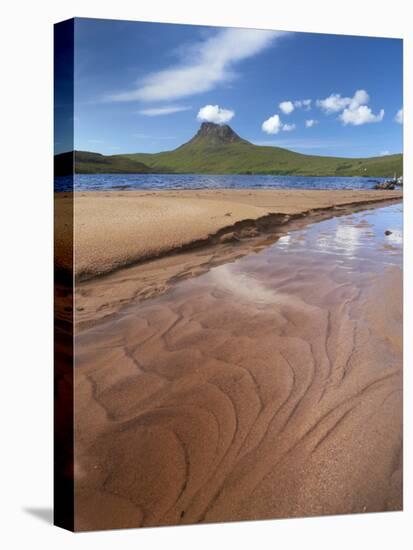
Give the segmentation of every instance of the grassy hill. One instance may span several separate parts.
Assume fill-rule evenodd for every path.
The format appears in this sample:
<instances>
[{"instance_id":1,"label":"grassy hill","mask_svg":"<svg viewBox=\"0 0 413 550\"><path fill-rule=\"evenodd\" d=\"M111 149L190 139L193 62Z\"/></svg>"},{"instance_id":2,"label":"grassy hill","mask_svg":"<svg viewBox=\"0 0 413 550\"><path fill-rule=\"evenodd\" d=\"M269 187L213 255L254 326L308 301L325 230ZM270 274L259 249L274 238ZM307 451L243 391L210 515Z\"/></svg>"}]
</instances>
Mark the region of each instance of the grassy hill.
<instances>
[{"instance_id":1,"label":"grassy hill","mask_svg":"<svg viewBox=\"0 0 413 550\"><path fill-rule=\"evenodd\" d=\"M196 173L235 174L263 174L317 176L350 176L391 177L395 173L402 175L402 154L379 157L352 159L333 157L324 157L304 155L280 148L238 144L230 144L218 149L211 148L205 149L199 149L195 147L150 155L146 154L138 154L128 157L146 163L153 171L168 172Z\"/></svg>"},{"instance_id":2,"label":"grassy hill","mask_svg":"<svg viewBox=\"0 0 413 550\"><path fill-rule=\"evenodd\" d=\"M97 153L81 151L74 151L75 161L75 171L80 174L85 173L147 173L153 170L137 159L130 159L125 155L115 155L107 156ZM55 175L67 175L72 173L73 161L73 152L59 154L55 156Z\"/></svg>"},{"instance_id":3,"label":"grassy hill","mask_svg":"<svg viewBox=\"0 0 413 550\"><path fill-rule=\"evenodd\" d=\"M401 154L364 158L346 158L305 155L282 148L255 145L241 138L227 125L221 126L211 123L203 123L198 132L191 140L174 150L151 154L145 153L105 156L92 153L76 152L76 173L124 173L147 172L184 173L249 174L298 175L309 176L347 176L392 177L395 173L401 176L403 169L403 158Z\"/></svg>"}]
</instances>

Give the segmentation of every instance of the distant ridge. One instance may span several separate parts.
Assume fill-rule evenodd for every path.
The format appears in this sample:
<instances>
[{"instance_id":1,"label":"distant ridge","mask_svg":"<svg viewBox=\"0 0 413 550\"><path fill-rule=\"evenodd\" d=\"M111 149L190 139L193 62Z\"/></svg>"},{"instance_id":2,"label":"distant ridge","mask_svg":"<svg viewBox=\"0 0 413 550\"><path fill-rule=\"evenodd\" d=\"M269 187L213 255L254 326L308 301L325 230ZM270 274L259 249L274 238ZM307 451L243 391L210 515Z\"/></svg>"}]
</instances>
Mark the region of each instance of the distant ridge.
<instances>
[{"instance_id":1,"label":"distant ridge","mask_svg":"<svg viewBox=\"0 0 413 550\"><path fill-rule=\"evenodd\" d=\"M347 158L307 155L291 151L285 148L255 145L242 138L229 125L220 125L204 121L195 135L188 141L174 150L151 154L147 153L126 154L107 156L96 153L75 151L75 169L77 173L178 173L284 175L319 176L345 176L390 177L403 174L403 154L398 154L365 158ZM62 155L71 155L71 152L56 156L55 166L70 166L70 162Z\"/></svg>"},{"instance_id":2,"label":"distant ridge","mask_svg":"<svg viewBox=\"0 0 413 550\"><path fill-rule=\"evenodd\" d=\"M138 160L127 159L125 155L119 155L105 156L99 153L83 151L72 151L54 156L54 172L56 176L64 176L72 174L74 164L76 173L147 173L153 170Z\"/></svg>"}]
</instances>

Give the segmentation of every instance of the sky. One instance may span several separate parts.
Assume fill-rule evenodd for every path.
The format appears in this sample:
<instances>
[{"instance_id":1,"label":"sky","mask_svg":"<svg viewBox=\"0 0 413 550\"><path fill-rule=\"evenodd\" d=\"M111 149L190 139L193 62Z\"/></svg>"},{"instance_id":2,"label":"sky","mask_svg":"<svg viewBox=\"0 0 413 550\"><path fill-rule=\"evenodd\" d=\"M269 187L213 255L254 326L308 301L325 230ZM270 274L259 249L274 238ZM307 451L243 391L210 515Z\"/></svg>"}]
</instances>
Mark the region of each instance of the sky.
<instances>
[{"instance_id":1,"label":"sky","mask_svg":"<svg viewBox=\"0 0 413 550\"><path fill-rule=\"evenodd\" d=\"M403 110L402 81L402 40L396 39L195 26L91 19L75 19L74 74L74 119L75 149L110 154L165 151L176 148L194 135L203 121L229 124L241 137L259 145L274 145L307 154L352 157L378 156L402 151ZM61 153L66 147L57 135L56 151Z\"/></svg>"}]
</instances>

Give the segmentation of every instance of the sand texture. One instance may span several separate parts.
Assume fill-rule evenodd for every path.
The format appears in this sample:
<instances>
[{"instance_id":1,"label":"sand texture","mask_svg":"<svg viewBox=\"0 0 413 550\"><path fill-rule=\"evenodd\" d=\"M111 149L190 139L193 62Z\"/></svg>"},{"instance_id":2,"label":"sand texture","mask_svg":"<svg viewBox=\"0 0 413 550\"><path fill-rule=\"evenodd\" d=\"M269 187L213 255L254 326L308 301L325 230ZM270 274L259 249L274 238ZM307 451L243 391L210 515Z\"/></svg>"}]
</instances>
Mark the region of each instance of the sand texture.
<instances>
[{"instance_id":1,"label":"sand texture","mask_svg":"<svg viewBox=\"0 0 413 550\"><path fill-rule=\"evenodd\" d=\"M200 246L174 249L171 253L119 268L101 277L95 277L77 281L75 292L76 309L75 320L77 328L86 328L111 317L127 305L140 302L160 295L172 288L178 281L199 275L219 265L234 261L246 255L256 253L277 242L283 235L324 219L344 216L356 211L373 209L384 204L382 200L368 203L360 203L313 210L300 214L287 216L283 214L271 214L256 221L252 221L252 225L245 225L245 221L240 223L238 229L228 231L224 228L221 233L201 242ZM386 196L385 204L397 199L390 199ZM249 198L255 197L253 192ZM157 227L151 227L154 232ZM265 223L270 218L270 223Z\"/></svg>"},{"instance_id":2,"label":"sand texture","mask_svg":"<svg viewBox=\"0 0 413 550\"><path fill-rule=\"evenodd\" d=\"M78 279L84 279L110 272L117 268L152 258L196 244L206 244L212 235L243 229L254 228L257 220L262 220L269 216L267 223L282 223L288 220L285 216L295 216L319 209L331 208L335 206L364 203L402 197L400 191L375 191L253 190L196 190L190 191L132 192L97 192L75 193L74 217L75 272ZM71 198L61 192L55 200L66 201L68 207L59 206L63 218L57 223L70 225L63 214L71 215ZM57 243L56 262L59 268L67 266L66 249L64 242ZM57 231L58 234L64 235L64 231Z\"/></svg>"},{"instance_id":3,"label":"sand texture","mask_svg":"<svg viewBox=\"0 0 413 550\"><path fill-rule=\"evenodd\" d=\"M376 214L376 209L363 213L333 219L284 235L275 245L214 268L200 276L180 281L167 293L124 309L122 313L77 334L75 381L76 427L76 529L82 530L400 510L402 506L402 288L400 245L395 231L389 239L369 222Z\"/></svg>"}]
</instances>

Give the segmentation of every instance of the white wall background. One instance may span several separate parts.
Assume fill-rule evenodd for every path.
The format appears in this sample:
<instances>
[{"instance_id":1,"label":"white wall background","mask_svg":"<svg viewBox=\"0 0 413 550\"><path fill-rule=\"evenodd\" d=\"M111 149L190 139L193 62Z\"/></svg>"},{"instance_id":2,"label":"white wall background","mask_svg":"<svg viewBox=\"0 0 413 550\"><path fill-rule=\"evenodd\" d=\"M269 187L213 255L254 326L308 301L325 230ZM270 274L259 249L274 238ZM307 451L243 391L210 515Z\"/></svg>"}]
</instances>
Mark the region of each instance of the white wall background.
<instances>
[{"instance_id":1,"label":"white wall background","mask_svg":"<svg viewBox=\"0 0 413 550\"><path fill-rule=\"evenodd\" d=\"M0 544L4 549L109 548L192 548L276 548L359 549L410 548L408 534L412 535L412 487L409 466L412 462L412 376L410 372L412 354L411 337L412 272L411 233L413 172L410 152L412 148L411 125L412 72L413 62L412 49L413 37L409 2L398 0L389 2L350 0L339 2L316 0L290 0L283 2L258 0L243 2L239 0L115 0L109 3L98 0L57 0L29 1L16 0L2 4L0 85L1 101L0 239L1 245L0 291L1 427L0 478ZM73 534L54 527L26 509L51 510L52 499L52 23L71 17L79 16L280 29L288 30L405 37L405 225L407 242L405 262L406 301L405 312L405 404L406 447L405 462L405 512L401 513L186 527Z\"/></svg>"}]
</instances>

